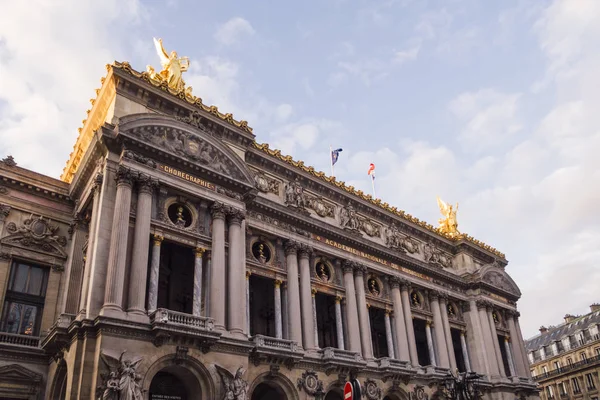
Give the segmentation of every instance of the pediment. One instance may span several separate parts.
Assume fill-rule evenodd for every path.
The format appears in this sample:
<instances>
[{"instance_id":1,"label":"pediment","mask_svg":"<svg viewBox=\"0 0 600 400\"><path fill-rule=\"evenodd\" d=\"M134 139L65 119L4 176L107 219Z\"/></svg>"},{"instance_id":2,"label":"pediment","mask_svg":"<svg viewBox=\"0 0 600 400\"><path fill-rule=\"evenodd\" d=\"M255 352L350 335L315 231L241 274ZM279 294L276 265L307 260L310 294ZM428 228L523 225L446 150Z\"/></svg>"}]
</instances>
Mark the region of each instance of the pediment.
<instances>
[{"instance_id":1,"label":"pediment","mask_svg":"<svg viewBox=\"0 0 600 400\"><path fill-rule=\"evenodd\" d=\"M22 224L18 226L13 222L6 224L6 231L10 234L3 238L0 243L23 248L36 250L63 258L67 257L65 247L67 244L67 240L65 236L59 234L60 230L59 226L54 224L47 218L41 216L37 217L33 217L24 220Z\"/></svg>"},{"instance_id":2,"label":"pediment","mask_svg":"<svg viewBox=\"0 0 600 400\"><path fill-rule=\"evenodd\" d=\"M519 297L521 293L518 287L512 278L505 272L494 267L488 267L481 271L482 281L496 288Z\"/></svg>"},{"instance_id":3,"label":"pediment","mask_svg":"<svg viewBox=\"0 0 600 400\"><path fill-rule=\"evenodd\" d=\"M42 375L17 364L11 364L4 366L0 367L0 381L11 382L25 382L36 383L42 381Z\"/></svg>"},{"instance_id":4,"label":"pediment","mask_svg":"<svg viewBox=\"0 0 600 400\"><path fill-rule=\"evenodd\" d=\"M159 150L201 166L218 174L222 175L251 187L255 186L253 175L246 166L245 162L235 152L219 139L214 137L206 127L198 123L194 125L191 120L186 122L167 116L152 114L135 114L120 118L117 128L119 135L124 135L140 141Z\"/></svg>"}]
</instances>

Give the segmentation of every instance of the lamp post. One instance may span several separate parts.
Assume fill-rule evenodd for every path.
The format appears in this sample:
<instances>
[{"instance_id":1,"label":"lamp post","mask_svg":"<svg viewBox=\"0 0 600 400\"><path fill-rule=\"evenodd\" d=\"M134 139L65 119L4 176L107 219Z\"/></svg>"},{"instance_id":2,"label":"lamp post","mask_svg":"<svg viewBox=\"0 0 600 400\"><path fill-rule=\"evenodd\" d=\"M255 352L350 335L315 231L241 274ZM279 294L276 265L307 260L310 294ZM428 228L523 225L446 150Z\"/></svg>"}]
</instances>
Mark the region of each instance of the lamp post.
<instances>
[{"instance_id":1,"label":"lamp post","mask_svg":"<svg viewBox=\"0 0 600 400\"><path fill-rule=\"evenodd\" d=\"M479 389L479 380L482 376L473 372L458 373L456 370L456 373L449 372L447 377L443 380L444 387L443 394L447 399L456 400L476 400L481 399L481 393Z\"/></svg>"}]
</instances>

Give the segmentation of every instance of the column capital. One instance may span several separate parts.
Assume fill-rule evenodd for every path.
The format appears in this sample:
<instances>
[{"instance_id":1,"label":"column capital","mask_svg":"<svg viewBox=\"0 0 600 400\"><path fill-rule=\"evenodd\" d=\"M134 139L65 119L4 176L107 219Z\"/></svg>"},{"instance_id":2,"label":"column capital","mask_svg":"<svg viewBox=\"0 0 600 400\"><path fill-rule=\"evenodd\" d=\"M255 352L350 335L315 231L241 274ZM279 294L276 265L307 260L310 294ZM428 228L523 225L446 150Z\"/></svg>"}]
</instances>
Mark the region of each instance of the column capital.
<instances>
[{"instance_id":1,"label":"column capital","mask_svg":"<svg viewBox=\"0 0 600 400\"><path fill-rule=\"evenodd\" d=\"M239 209L233 208L228 208L226 213L230 224L240 225L243 219L244 220L245 218L245 211Z\"/></svg>"},{"instance_id":2,"label":"column capital","mask_svg":"<svg viewBox=\"0 0 600 400\"><path fill-rule=\"evenodd\" d=\"M197 247L196 249L195 247L194 253L196 257L197 258L201 258L205 252L207 250L201 247Z\"/></svg>"},{"instance_id":3,"label":"column capital","mask_svg":"<svg viewBox=\"0 0 600 400\"><path fill-rule=\"evenodd\" d=\"M282 281L278 279L277 278L274 282L275 289L276 288L280 288L280 287L282 283Z\"/></svg>"},{"instance_id":4,"label":"column capital","mask_svg":"<svg viewBox=\"0 0 600 400\"><path fill-rule=\"evenodd\" d=\"M384 314L389 317L391 313L391 311L386 307L384 310Z\"/></svg>"},{"instance_id":5,"label":"column capital","mask_svg":"<svg viewBox=\"0 0 600 400\"><path fill-rule=\"evenodd\" d=\"M119 165L115 175L115 179L118 186L125 185L131 187L134 181L137 177L138 173L129 168L122 165Z\"/></svg>"},{"instance_id":6,"label":"column capital","mask_svg":"<svg viewBox=\"0 0 600 400\"><path fill-rule=\"evenodd\" d=\"M103 182L103 177L104 177L102 173L97 173L93 180L92 189L92 193L95 194L99 192Z\"/></svg>"},{"instance_id":7,"label":"column capital","mask_svg":"<svg viewBox=\"0 0 600 400\"><path fill-rule=\"evenodd\" d=\"M400 286L402 290L406 290L409 291L412 287L412 285L410 281L406 279L400 278Z\"/></svg>"},{"instance_id":8,"label":"column capital","mask_svg":"<svg viewBox=\"0 0 600 400\"><path fill-rule=\"evenodd\" d=\"M364 265L359 263L355 263L354 268L354 272L355 276L363 276L367 271L367 267Z\"/></svg>"},{"instance_id":9,"label":"column capital","mask_svg":"<svg viewBox=\"0 0 600 400\"><path fill-rule=\"evenodd\" d=\"M301 244L298 250L298 254L300 258L309 258L312 253L313 255L313 250L310 246L303 244Z\"/></svg>"},{"instance_id":10,"label":"column capital","mask_svg":"<svg viewBox=\"0 0 600 400\"><path fill-rule=\"evenodd\" d=\"M226 207L223 203L219 202L214 202L211 206L211 215L213 219L220 219L224 220L226 215L226 211L227 211Z\"/></svg>"},{"instance_id":11,"label":"column capital","mask_svg":"<svg viewBox=\"0 0 600 400\"><path fill-rule=\"evenodd\" d=\"M477 299L476 304L478 310L485 309L483 310L487 309L489 303L487 301L483 300L478 300Z\"/></svg>"},{"instance_id":12,"label":"column capital","mask_svg":"<svg viewBox=\"0 0 600 400\"><path fill-rule=\"evenodd\" d=\"M439 298L441 302L446 303L448 302L449 298L448 294L444 292L439 292Z\"/></svg>"},{"instance_id":13,"label":"column capital","mask_svg":"<svg viewBox=\"0 0 600 400\"><path fill-rule=\"evenodd\" d=\"M249 279L252 274L250 270L249 272L248 269L245 273L246 279L247 280Z\"/></svg>"},{"instance_id":14,"label":"column capital","mask_svg":"<svg viewBox=\"0 0 600 400\"><path fill-rule=\"evenodd\" d=\"M431 327L433 326L433 322L431 320L427 319L425 322L427 327Z\"/></svg>"},{"instance_id":15,"label":"column capital","mask_svg":"<svg viewBox=\"0 0 600 400\"><path fill-rule=\"evenodd\" d=\"M516 313L516 311L514 310L509 309L505 309L505 313L508 319L509 318L514 318Z\"/></svg>"},{"instance_id":16,"label":"column capital","mask_svg":"<svg viewBox=\"0 0 600 400\"><path fill-rule=\"evenodd\" d=\"M342 263L342 268L345 274L346 273L353 273L355 263L351 261L347 260L343 260Z\"/></svg>"},{"instance_id":17,"label":"column capital","mask_svg":"<svg viewBox=\"0 0 600 400\"><path fill-rule=\"evenodd\" d=\"M341 304L341 303L343 299L342 297L338 295L338 296L335 297L335 303L337 304Z\"/></svg>"},{"instance_id":18,"label":"column capital","mask_svg":"<svg viewBox=\"0 0 600 400\"><path fill-rule=\"evenodd\" d=\"M296 242L291 240L287 240L284 244L285 256L292 255L296 255L300 246L299 247L299 243Z\"/></svg>"},{"instance_id":19,"label":"column capital","mask_svg":"<svg viewBox=\"0 0 600 400\"><path fill-rule=\"evenodd\" d=\"M431 289L428 294L431 301L435 301L437 302L441 295L441 292L437 291L439 290Z\"/></svg>"},{"instance_id":20,"label":"column capital","mask_svg":"<svg viewBox=\"0 0 600 400\"><path fill-rule=\"evenodd\" d=\"M465 329L461 329L460 332L460 336L464 336L462 337L466 336L466 331Z\"/></svg>"},{"instance_id":21,"label":"column capital","mask_svg":"<svg viewBox=\"0 0 600 400\"><path fill-rule=\"evenodd\" d=\"M158 185L158 181L152 178L149 174L139 173L135 180L138 188L138 192L143 193L147 193L152 194L152 193Z\"/></svg>"},{"instance_id":22,"label":"column capital","mask_svg":"<svg viewBox=\"0 0 600 400\"><path fill-rule=\"evenodd\" d=\"M154 246L160 246L164 238L162 235L154 234L153 237L153 242Z\"/></svg>"},{"instance_id":23,"label":"column capital","mask_svg":"<svg viewBox=\"0 0 600 400\"><path fill-rule=\"evenodd\" d=\"M504 337L504 341L507 343L510 343L511 339L510 341L510 337L511 336L507 335Z\"/></svg>"},{"instance_id":24,"label":"column capital","mask_svg":"<svg viewBox=\"0 0 600 400\"><path fill-rule=\"evenodd\" d=\"M311 288L311 296L314 298L315 297L317 293L317 289L313 288Z\"/></svg>"},{"instance_id":25,"label":"column capital","mask_svg":"<svg viewBox=\"0 0 600 400\"><path fill-rule=\"evenodd\" d=\"M388 283L389 283L391 288L399 288L401 284L401 280L399 277L393 276L388 276L387 279Z\"/></svg>"},{"instance_id":26,"label":"column capital","mask_svg":"<svg viewBox=\"0 0 600 400\"><path fill-rule=\"evenodd\" d=\"M521 315L519 311L515 311L514 314L515 319L521 318L520 317Z\"/></svg>"}]
</instances>

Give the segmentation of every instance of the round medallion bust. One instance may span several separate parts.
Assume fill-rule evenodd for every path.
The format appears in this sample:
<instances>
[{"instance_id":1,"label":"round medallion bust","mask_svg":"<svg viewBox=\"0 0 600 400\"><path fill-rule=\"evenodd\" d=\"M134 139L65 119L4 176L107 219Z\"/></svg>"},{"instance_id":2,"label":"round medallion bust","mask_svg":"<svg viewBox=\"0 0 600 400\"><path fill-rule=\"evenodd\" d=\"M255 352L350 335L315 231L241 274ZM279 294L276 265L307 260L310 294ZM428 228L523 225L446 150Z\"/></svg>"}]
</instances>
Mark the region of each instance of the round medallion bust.
<instances>
[{"instance_id":1,"label":"round medallion bust","mask_svg":"<svg viewBox=\"0 0 600 400\"><path fill-rule=\"evenodd\" d=\"M170 221L176 226L180 228L185 228L189 227L192 223L192 215L190 211L187 206L181 203L172 203L168 208L168 216Z\"/></svg>"}]
</instances>

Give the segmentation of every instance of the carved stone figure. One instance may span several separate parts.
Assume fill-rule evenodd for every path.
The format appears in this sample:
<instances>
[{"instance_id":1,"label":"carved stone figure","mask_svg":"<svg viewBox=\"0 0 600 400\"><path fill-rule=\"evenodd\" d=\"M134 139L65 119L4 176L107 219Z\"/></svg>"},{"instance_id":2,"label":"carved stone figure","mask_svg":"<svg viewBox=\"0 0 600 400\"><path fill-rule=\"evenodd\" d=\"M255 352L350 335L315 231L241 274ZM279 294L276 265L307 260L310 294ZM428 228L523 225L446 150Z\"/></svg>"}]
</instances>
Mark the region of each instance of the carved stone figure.
<instances>
[{"instance_id":1,"label":"carved stone figure","mask_svg":"<svg viewBox=\"0 0 600 400\"><path fill-rule=\"evenodd\" d=\"M340 213L340 223L342 228L355 231L359 229L359 220L357 215L352 205L350 203L345 207L341 208Z\"/></svg>"},{"instance_id":2,"label":"carved stone figure","mask_svg":"<svg viewBox=\"0 0 600 400\"><path fill-rule=\"evenodd\" d=\"M317 213L320 217L330 217L335 218L335 207L325 202L321 196L316 197L311 197L307 199L306 205Z\"/></svg>"},{"instance_id":3,"label":"carved stone figure","mask_svg":"<svg viewBox=\"0 0 600 400\"><path fill-rule=\"evenodd\" d=\"M235 376L226 369L217 365L215 365L218 372L221 377L223 384L225 396L224 395L224 400L248 400L247 392L248 388L248 384L242 377L245 371L243 367L239 367L236 372Z\"/></svg>"},{"instance_id":4,"label":"carved stone figure","mask_svg":"<svg viewBox=\"0 0 600 400\"><path fill-rule=\"evenodd\" d=\"M302 186L297 181L291 181L286 185L285 192L285 204L292 207L302 209L305 205L305 197Z\"/></svg>"},{"instance_id":5,"label":"carved stone figure","mask_svg":"<svg viewBox=\"0 0 600 400\"><path fill-rule=\"evenodd\" d=\"M397 226L394 222L390 227L386 229L386 236L385 241L387 246L393 249L402 250L401 243L402 237Z\"/></svg>"},{"instance_id":6,"label":"carved stone figure","mask_svg":"<svg viewBox=\"0 0 600 400\"><path fill-rule=\"evenodd\" d=\"M368 280L369 288L369 292L374 295L379 297L380 291L379 285L376 279L372 278Z\"/></svg>"},{"instance_id":7,"label":"carved stone figure","mask_svg":"<svg viewBox=\"0 0 600 400\"><path fill-rule=\"evenodd\" d=\"M509 292L515 292L510 282L504 277L502 273L495 271L490 271L483 277L483 281L501 289L505 290Z\"/></svg>"},{"instance_id":8,"label":"carved stone figure","mask_svg":"<svg viewBox=\"0 0 600 400\"><path fill-rule=\"evenodd\" d=\"M156 73L153 67L149 66L148 65L147 70L151 78L163 81L167 83L168 87L179 92L185 90L185 83L182 77L183 72L187 71L190 65L188 57L184 57L178 58L177 52L172 51L169 55L163 46L162 39L154 39L155 47L161 61L162 69L159 73Z\"/></svg>"},{"instance_id":9,"label":"carved stone figure","mask_svg":"<svg viewBox=\"0 0 600 400\"><path fill-rule=\"evenodd\" d=\"M430 264L436 265L440 266L444 268L452 268L452 261L451 257L447 253L443 252L432 244L431 242L426 242L423 248L424 260Z\"/></svg>"},{"instance_id":10,"label":"carved stone figure","mask_svg":"<svg viewBox=\"0 0 600 400\"><path fill-rule=\"evenodd\" d=\"M330 280L330 273L327 267L324 262L319 262L317 265L317 275L322 281L327 282Z\"/></svg>"},{"instance_id":11,"label":"carved stone figure","mask_svg":"<svg viewBox=\"0 0 600 400\"><path fill-rule=\"evenodd\" d=\"M105 383L98 388L101 393L101 400L143 400L141 388L141 377L137 372L137 368L142 359L140 358L129 360L124 360L124 355L127 351L123 351L118 359L108 355L102 351L100 354L101 358L109 372L101 375Z\"/></svg>"},{"instance_id":12,"label":"carved stone figure","mask_svg":"<svg viewBox=\"0 0 600 400\"><path fill-rule=\"evenodd\" d=\"M14 159L12 155L9 155L0 161L3 163L7 166L10 167L15 167L17 164Z\"/></svg>"},{"instance_id":13,"label":"carved stone figure","mask_svg":"<svg viewBox=\"0 0 600 400\"><path fill-rule=\"evenodd\" d=\"M277 195L279 194L279 182L274 179L268 178L265 174L261 172L257 172L254 177L256 186L258 190L264 193L273 193Z\"/></svg>"},{"instance_id":14,"label":"carved stone figure","mask_svg":"<svg viewBox=\"0 0 600 400\"><path fill-rule=\"evenodd\" d=\"M380 236L381 232L380 227L372 222L370 219L364 218L361 220L359 219L360 223L360 227L362 231L364 231L367 235L371 237Z\"/></svg>"},{"instance_id":15,"label":"carved stone figure","mask_svg":"<svg viewBox=\"0 0 600 400\"><path fill-rule=\"evenodd\" d=\"M186 223L186 221L183 216L183 208L182 206L178 206L177 210L176 219L175 225L182 228L185 227Z\"/></svg>"},{"instance_id":16,"label":"carved stone figure","mask_svg":"<svg viewBox=\"0 0 600 400\"><path fill-rule=\"evenodd\" d=\"M411 254L420 253L420 246L419 241L418 241L412 237L408 236L405 236L401 241L401 245L407 252Z\"/></svg>"},{"instance_id":17,"label":"carved stone figure","mask_svg":"<svg viewBox=\"0 0 600 400\"><path fill-rule=\"evenodd\" d=\"M420 308L422 304L421 301L421 299L417 292L413 292L411 296L411 302L414 307Z\"/></svg>"},{"instance_id":18,"label":"carved stone figure","mask_svg":"<svg viewBox=\"0 0 600 400\"><path fill-rule=\"evenodd\" d=\"M438 229L443 233L447 234L451 236L456 236L461 234L457 229L458 225L456 217L456 214L458 210L458 202L455 207L446 203L441 199L437 196L437 200L440 211L444 217L438 220L440 225Z\"/></svg>"},{"instance_id":19,"label":"carved stone figure","mask_svg":"<svg viewBox=\"0 0 600 400\"><path fill-rule=\"evenodd\" d=\"M35 218L32 216L25 220L22 225L18 227L12 222L7 225L6 229L11 235L7 236L2 239L2 243L4 243L39 249L46 252L66 257L64 249L67 243L66 236L58 235L59 231L59 226L51 224L50 220L42 216Z\"/></svg>"}]
</instances>

